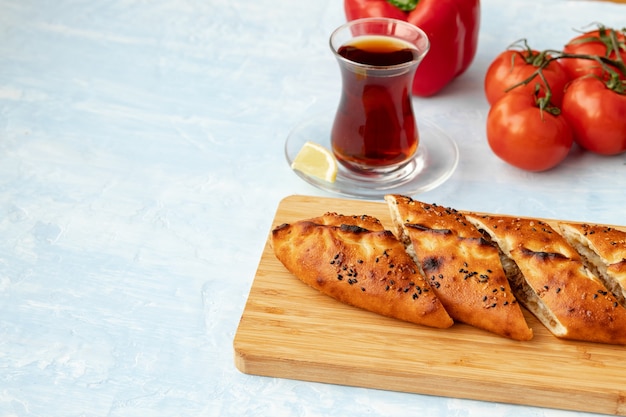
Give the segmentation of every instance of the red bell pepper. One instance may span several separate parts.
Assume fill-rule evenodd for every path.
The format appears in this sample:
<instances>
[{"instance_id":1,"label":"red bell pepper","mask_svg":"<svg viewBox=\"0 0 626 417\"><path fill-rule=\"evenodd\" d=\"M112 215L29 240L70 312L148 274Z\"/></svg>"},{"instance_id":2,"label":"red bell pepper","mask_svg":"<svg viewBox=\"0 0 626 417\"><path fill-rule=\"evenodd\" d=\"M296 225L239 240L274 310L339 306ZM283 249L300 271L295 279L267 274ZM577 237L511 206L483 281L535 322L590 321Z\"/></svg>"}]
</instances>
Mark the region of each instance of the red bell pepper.
<instances>
[{"instance_id":1,"label":"red bell pepper","mask_svg":"<svg viewBox=\"0 0 626 417\"><path fill-rule=\"evenodd\" d=\"M389 17L407 21L421 28L428 35L431 45L430 50L416 71L413 87L413 94L417 96L426 97L434 95L468 68L473 60L477 49L480 20L480 0L344 0L344 11L348 21L366 17Z\"/></svg>"}]
</instances>

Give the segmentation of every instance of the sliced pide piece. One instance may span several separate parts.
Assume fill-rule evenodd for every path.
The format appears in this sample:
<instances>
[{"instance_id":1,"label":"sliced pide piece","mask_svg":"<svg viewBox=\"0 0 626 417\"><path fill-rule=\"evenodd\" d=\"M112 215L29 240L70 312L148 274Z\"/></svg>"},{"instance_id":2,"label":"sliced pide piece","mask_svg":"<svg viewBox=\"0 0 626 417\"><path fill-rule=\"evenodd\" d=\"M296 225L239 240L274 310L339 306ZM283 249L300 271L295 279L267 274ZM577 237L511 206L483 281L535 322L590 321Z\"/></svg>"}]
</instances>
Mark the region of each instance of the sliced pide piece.
<instances>
[{"instance_id":1,"label":"sliced pide piece","mask_svg":"<svg viewBox=\"0 0 626 417\"><path fill-rule=\"evenodd\" d=\"M516 340L531 340L533 334L513 293L500 262L498 249L484 239L481 233L456 210L417 201L405 196L388 194L385 198L388 204L396 233L430 282L431 286L450 315L453 319L496 334Z\"/></svg>"},{"instance_id":2,"label":"sliced pide piece","mask_svg":"<svg viewBox=\"0 0 626 417\"><path fill-rule=\"evenodd\" d=\"M520 302L544 324L558 338L615 344L626 344L626 311L593 273L585 267L579 254L562 236L547 223L535 219L498 216L466 215L467 219L490 236L492 240L498 244L503 257L503 264L516 295Z\"/></svg>"},{"instance_id":3,"label":"sliced pide piece","mask_svg":"<svg viewBox=\"0 0 626 417\"><path fill-rule=\"evenodd\" d=\"M585 265L595 273L618 300L622 306L626 307L626 232L612 227L598 225L562 222L558 224L561 233L582 257Z\"/></svg>"},{"instance_id":4,"label":"sliced pide piece","mask_svg":"<svg viewBox=\"0 0 626 417\"><path fill-rule=\"evenodd\" d=\"M304 220L278 226L271 232L271 245L276 256L286 268L300 280L323 293L344 303L386 316L422 325L438 328L451 327L453 321L411 257L407 254L401 242L389 230L369 230L365 226L379 229L377 220L367 216L344 216L333 213L328 213L323 216L309 220Z\"/></svg>"}]
</instances>

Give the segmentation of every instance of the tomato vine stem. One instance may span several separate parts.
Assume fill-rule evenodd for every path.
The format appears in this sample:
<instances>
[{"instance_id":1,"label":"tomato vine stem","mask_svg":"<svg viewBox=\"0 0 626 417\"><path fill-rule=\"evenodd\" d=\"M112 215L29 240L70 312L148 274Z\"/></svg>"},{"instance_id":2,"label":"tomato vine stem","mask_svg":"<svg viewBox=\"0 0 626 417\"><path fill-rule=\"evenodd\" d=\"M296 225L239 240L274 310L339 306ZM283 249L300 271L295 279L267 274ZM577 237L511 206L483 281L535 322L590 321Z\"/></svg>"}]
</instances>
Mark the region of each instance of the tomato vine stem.
<instances>
[{"instance_id":1,"label":"tomato vine stem","mask_svg":"<svg viewBox=\"0 0 626 417\"><path fill-rule=\"evenodd\" d=\"M607 56L568 53L560 50L551 50L549 49L538 52L534 51L528 44L526 39L521 39L510 45L509 49L516 47L522 46L523 52L520 50L520 55L524 58L526 63L536 66L537 68L529 77L509 87L504 91L508 92L522 85L526 85L533 81L538 75L541 78L546 88L546 94L539 105L547 109L547 104L546 99L550 99L552 95L548 83L543 74L543 70L552 62L564 59L583 59L597 62L599 66L607 77L602 79L608 89L612 90L619 94L626 94L626 65L620 53L616 53L616 58L612 59ZM607 30L601 26L601 35L605 39L602 41L611 43L610 49L618 51L623 47L617 37L617 32L613 29L608 30L609 36L605 35ZM527 54L525 57L523 51Z\"/></svg>"}]
</instances>

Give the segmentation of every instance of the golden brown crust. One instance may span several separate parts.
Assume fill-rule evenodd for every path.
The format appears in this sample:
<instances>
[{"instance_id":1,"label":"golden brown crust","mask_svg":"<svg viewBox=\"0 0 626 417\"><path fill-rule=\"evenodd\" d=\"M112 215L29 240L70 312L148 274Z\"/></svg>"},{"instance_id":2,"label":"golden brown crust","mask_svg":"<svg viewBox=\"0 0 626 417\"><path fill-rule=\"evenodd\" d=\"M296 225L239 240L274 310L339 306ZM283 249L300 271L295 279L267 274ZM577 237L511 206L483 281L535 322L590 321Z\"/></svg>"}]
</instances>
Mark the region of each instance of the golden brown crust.
<instances>
[{"instance_id":1,"label":"golden brown crust","mask_svg":"<svg viewBox=\"0 0 626 417\"><path fill-rule=\"evenodd\" d=\"M626 232L612 227L598 225L579 223L571 223L561 222L559 225L562 229L567 228L575 230L593 245L594 249L599 253L607 264L612 264L622 262L626 257Z\"/></svg>"},{"instance_id":2,"label":"golden brown crust","mask_svg":"<svg viewBox=\"0 0 626 417\"><path fill-rule=\"evenodd\" d=\"M500 247L503 253L513 261L522 274L525 281L527 297L518 296L521 302L545 324L556 336L568 339L617 344L626 344L626 309L620 306L599 280L585 267L579 254L568 242L547 223L531 219L496 216L466 216L489 234Z\"/></svg>"},{"instance_id":3,"label":"golden brown crust","mask_svg":"<svg viewBox=\"0 0 626 417\"><path fill-rule=\"evenodd\" d=\"M358 216L339 217L331 213L311 221L300 221L279 226L272 231L271 242L275 254L285 267L303 282L327 295L347 304L393 318L437 328L448 328L454 323L402 245L389 230L370 231L364 225L372 225L372 219L368 218L361 222Z\"/></svg>"},{"instance_id":4,"label":"golden brown crust","mask_svg":"<svg viewBox=\"0 0 626 417\"><path fill-rule=\"evenodd\" d=\"M528 326L510 286L500 262L498 250L482 238L482 234L458 211L444 207L417 201L405 196L395 195L387 195L386 199L398 234L431 282L431 286L452 318L479 328L516 340L528 340L532 338L532 331Z\"/></svg>"},{"instance_id":5,"label":"golden brown crust","mask_svg":"<svg viewBox=\"0 0 626 417\"><path fill-rule=\"evenodd\" d=\"M384 197L390 207L392 219L397 232L400 233L403 225L408 223L435 230L453 230L456 235L463 238L480 238L482 235L475 227L468 222L462 213L454 209L434 204L429 204L418 201L407 196L391 194Z\"/></svg>"},{"instance_id":6,"label":"golden brown crust","mask_svg":"<svg viewBox=\"0 0 626 417\"><path fill-rule=\"evenodd\" d=\"M385 230L380 220L372 216L366 215L345 215L334 212L328 212L316 218L309 219L311 222L324 225L335 226L340 226L344 224L356 226L372 231L381 231Z\"/></svg>"}]
</instances>

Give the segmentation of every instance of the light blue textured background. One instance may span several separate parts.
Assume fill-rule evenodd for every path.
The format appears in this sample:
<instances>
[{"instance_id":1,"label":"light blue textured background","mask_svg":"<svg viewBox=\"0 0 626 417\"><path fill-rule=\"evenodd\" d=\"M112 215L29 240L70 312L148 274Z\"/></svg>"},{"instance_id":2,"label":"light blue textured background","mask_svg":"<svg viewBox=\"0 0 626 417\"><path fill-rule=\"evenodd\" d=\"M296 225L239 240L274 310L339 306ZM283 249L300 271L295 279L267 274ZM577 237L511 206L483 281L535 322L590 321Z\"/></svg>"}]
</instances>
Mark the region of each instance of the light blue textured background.
<instances>
[{"instance_id":1,"label":"light blue textured background","mask_svg":"<svg viewBox=\"0 0 626 417\"><path fill-rule=\"evenodd\" d=\"M301 181L284 162L283 145L290 128L314 112L335 110L340 83L337 65L326 44L329 33L344 20L341 1L246 0L225 2L214 0L0 0L0 416L368 416L575 417L580 413L344 387L244 375L234 368L232 342L278 201L291 194L327 195ZM414 100L418 116L436 122L458 142L461 157L458 169L447 183L419 198L460 209L626 224L626 157L605 158L576 151L558 169L542 174L525 173L503 164L487 149L484 126L488 107L482 93L482 78L491 59L513 41L525 36L535 48L559 48L577 29L596 21L623 28L626 6L590 1L542 0L484 0L479 52L471 69L435 98Z\"/></svg>"}]
</instances>

